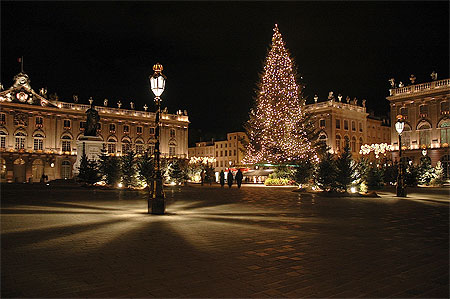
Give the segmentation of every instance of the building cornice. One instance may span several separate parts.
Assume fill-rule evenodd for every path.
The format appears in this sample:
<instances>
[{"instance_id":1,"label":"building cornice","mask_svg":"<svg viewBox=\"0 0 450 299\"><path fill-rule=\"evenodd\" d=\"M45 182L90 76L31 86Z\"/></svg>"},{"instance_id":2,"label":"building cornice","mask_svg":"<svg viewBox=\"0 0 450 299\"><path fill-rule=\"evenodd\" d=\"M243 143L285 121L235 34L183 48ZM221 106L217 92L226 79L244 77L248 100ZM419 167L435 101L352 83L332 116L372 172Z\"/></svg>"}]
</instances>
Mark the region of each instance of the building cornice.
<instances>
[{"instance_id":1,"label":"building cornice","mask_svg":"<svg viewBox=\"0 0 450 299\"><path fill-rule=\"evenodd\" d=\"M428 97L435 97L443 95L450 95L450 79L444 79L442 80L434 81L426 83L419 84L402 87L388 90L390 91L390 96L386 97L386 99L392 102L398 101L406 99L410 99Z\"/></svg>"}]
</instances>

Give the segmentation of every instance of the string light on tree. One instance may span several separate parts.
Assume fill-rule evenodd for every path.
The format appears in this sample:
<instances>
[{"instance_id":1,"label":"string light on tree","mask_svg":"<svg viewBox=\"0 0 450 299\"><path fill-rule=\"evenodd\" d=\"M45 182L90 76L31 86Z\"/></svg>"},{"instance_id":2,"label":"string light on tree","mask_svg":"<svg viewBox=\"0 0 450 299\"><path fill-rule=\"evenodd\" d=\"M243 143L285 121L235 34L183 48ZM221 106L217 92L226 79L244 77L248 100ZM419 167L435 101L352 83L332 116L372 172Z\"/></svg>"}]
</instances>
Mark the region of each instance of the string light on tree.
<instances>
[{"instance_id":1,"label":"string light on tree","mask_svg":"<svg viewBox=\"0 0 450 299\"><path fill-rule=\"evenodd\" d=\"M313 124L306 115L304 111L305 100L302 95L302 86L297 83L297 72L294 60L290 56L277 25L275 25L271 46L268 52L258 86L254 107L249 114L249 119L245 126L249 139L249 143L246 149L246 154L243 161L248 164L265 163L285 164L294 161L313 158L317 161L317 155L308 137L310 132L314 131Z\"/></svg>"}]
</instances>

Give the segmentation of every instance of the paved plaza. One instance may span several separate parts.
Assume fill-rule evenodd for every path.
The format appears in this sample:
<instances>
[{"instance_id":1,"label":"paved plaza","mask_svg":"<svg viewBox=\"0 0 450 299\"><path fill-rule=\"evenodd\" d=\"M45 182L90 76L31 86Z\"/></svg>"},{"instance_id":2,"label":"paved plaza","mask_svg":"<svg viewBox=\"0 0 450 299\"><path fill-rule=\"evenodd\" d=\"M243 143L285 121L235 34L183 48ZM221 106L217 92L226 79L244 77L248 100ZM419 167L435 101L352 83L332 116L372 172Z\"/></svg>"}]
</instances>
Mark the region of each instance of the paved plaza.
<instances>
[{"instance_id":1,"label":"paved plaza","mask_svg":"<svg viewBox=\"0 0 450 299\"><path fill-rule=\"evenodd\" d=\"M167 216L147 215L147 203L143 192L106 190L34 184L13 185L1 185L1 297L259 297L417 297L428 298L449 296L449 202L438 202L447 195L411 194L409 199L397 199L392 193L380 192L381 198L332 198L294 192L292 188L244 187L231 189L212 186L167 187Z\"/></svg>"}]
</instances>

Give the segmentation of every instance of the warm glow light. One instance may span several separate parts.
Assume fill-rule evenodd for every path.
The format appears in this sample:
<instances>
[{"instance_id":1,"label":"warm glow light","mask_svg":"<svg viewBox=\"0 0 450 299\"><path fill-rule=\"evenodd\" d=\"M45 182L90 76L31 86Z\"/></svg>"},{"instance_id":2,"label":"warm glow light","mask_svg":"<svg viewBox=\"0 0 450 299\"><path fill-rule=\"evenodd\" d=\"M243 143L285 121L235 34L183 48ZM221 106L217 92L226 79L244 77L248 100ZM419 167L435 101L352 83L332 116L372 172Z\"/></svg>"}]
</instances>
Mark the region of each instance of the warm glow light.
<instances>
[{"instance_id":1,"label":"warm glow light","mask_svg":"<svg viewBox=\"0 0 450 299\"><path fill-rule=\"evenodd\" d=\"M403 131L404 127L404 122L399 119L395 124L396 131L397 131L399 135L401 135Z\"/></svg>"},{"instance_id":2,"label":"warm glow light","mask_svg":"<svg viewBox=\"0 0 450 299\"><path fill-rule=\"evenodd\" d=\"M118 183L118 187L121 188L123 187L123 184L122 183Z\"/></svg>"},{"instance_id":3,"label":"warm glow light","mask_svg":"<svg viewBox=\"0 0 450 299\"><path fill-rule=\"evenodd\" d=\"M351 193L356 193L357 192L356 187L351 187L350 191L351 189Z\"/></svg>"},{"instance_id":4,"label":"warm glow light","mask_svg":"<svg viewBox=\"0 0 450 299\"><path fill-rule=\"evenodd\" d=\"M165 88L165 77L162 73L163 68L161 64L157 63L158 64L154 65L153 70L156 72L151 76L149 77L150 81L151 89L154 94L156 97L160 97L163 92Z\"/></svg>"}]
</instances>

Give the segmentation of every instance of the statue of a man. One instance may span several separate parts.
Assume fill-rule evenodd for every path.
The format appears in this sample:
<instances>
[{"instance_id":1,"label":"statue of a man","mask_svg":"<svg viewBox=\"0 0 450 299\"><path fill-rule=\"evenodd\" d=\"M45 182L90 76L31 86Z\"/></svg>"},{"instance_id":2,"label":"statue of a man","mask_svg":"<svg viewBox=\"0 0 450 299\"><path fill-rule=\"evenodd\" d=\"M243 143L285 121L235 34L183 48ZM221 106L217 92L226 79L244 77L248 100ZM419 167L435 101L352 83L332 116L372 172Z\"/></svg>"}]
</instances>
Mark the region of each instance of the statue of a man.
<instances>
[{"instance_id":1,"label":"statue of a man","mask_svg":"<svg viewBox=\"0 0 450 299\"><path fill-rule=\"evenodd\" d=\"M93 104L91 104L91 106L86 112L87 117L86 126L84 132L84 136L97 136L97 130L100 118L98 113L95 109Z\"/></svg>"}]
</instances>

